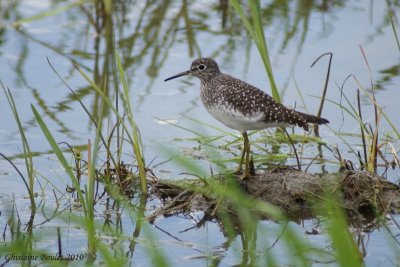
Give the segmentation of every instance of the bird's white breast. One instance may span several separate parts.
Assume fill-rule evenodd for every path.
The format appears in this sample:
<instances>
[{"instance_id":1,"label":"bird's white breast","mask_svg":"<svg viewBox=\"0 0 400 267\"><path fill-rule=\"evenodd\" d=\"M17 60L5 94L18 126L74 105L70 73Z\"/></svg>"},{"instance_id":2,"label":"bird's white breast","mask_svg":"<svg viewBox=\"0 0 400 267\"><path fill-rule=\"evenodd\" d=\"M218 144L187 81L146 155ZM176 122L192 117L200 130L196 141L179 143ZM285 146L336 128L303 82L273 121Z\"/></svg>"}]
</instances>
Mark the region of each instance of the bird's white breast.
<instances>
[{"instance_id":1,"label":"bird's white breast","mask_svg":"<svg viewBox=\"0 0 400 267\"><path fill-rule=\"evenodd\" d=\"M264 113L260 111L258 112L254 112L250 114L244 114L232 108L228 108L224 105L216 105L214 106L210 106L206 107L209 113L215 118L228 127L239 131L243 133L244 132L250 130L259 130L271 127L288 126L284 123L268 123L264 121L265 117Z\"/></svg>"}]
</instances>

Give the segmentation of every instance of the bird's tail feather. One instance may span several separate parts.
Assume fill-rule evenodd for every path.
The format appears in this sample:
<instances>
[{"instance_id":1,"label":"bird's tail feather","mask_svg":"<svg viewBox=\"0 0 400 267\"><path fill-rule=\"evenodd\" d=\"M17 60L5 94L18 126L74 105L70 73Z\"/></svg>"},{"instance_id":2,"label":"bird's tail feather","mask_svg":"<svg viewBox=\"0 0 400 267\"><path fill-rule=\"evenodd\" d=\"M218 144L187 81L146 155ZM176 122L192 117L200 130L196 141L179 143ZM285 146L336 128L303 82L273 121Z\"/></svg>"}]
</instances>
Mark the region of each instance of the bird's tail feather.
<instances>
[{"instance_id":1,"label":"bird's tail feather","mask_svg":"<svg viewBox=\"0 0 400 267\"><path fill-rule=\"evenodd\" d=\"M313 115L300 112L298 112L308 123L321 124L326 124L330 122L327 119L319 117Z\"/></svg>"}]
</instances>

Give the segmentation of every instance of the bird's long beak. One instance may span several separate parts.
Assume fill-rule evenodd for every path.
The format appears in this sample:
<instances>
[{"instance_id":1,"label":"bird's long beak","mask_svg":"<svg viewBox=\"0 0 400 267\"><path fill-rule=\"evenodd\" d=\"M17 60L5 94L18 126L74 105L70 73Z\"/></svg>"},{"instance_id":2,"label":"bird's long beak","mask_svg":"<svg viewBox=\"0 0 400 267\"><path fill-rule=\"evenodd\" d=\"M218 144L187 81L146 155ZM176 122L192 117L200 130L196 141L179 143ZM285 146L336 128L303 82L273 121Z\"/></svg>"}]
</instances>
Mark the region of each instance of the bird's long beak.
<instances>
[{"instance_id":1,"label":"bird's long beak","mask_svg":"<svg viewBox=\"0 0 400 267\"><path fill-rule=\"evenodd\" d=\"M164 80L164 81L168 81L182 76L189 75L191 74L191 70L187 70L189 71L185 71L170 77Z\"/></svg>"}]
</instances>

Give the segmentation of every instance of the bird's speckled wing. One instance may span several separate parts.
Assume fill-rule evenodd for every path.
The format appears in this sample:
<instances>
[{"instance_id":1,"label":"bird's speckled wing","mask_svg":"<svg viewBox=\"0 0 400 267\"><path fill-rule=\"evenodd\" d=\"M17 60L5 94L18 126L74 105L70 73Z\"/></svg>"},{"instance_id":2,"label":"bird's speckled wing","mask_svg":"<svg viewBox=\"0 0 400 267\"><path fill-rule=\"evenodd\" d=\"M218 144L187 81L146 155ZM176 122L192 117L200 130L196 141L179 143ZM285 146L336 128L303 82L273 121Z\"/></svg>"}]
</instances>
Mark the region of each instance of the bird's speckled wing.
<instances>
[{"instance_id":1,"label":"bird's speckled wing","mask_svg":"<svg viewBox=\"0 0 400 267\"><path fill-rule=\"evenodd\" d=\"M220 102L214 104L224 104L227 106L235 107L237 111L247 116L251 117L256 113L259 120L271 125L276 124L285 123L298 126L308 130L308 123L307 119L304 115L310 116L310 118L315 116L297 112L292 109L288 108L277 102L270 96L258 88L231 76L225 74L218 77L220 81L217 82L213 92L208 93L216 94L213 99ZM260 111L265 115L263 116L259 116Z\"/></svg>"}]
</instances>

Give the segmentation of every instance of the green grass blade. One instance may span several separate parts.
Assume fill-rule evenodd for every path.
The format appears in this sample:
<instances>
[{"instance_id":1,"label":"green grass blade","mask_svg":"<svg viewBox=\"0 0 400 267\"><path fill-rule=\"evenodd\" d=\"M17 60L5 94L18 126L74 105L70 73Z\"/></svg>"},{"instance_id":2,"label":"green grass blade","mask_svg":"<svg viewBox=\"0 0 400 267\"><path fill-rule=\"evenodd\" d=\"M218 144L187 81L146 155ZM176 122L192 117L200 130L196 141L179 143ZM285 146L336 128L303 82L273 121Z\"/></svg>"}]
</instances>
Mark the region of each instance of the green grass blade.
<instances>
[{"instance_id":1,"label":"green grass blade","mask_svg":"<svg viewBox=\"0 0 400 267\"><path fill-rule=\"evenodd\" d=\"M261 8L259 0L255 1L250 1L250 7L252 15L253 20L253 24L256 37L257 37L258 49L260 53L265 67L270 81L270 84L273 97L276 101L281 102L279 93L276 86L274 78L271 64L268 50L264 31L262 23Z\"/></svg>"},{"instance_id":2,"label":"green grass blade","mask_svg":"<svg viewBox=\"0 0 400 267\"><path fill-rule=\"evenodd\" d=\"M353 239L352 235L348 229L348 225L343 212L335 200L329 199L331 200L327 200L326 207L326 211L328 215L329 213L327 224L328 232L331 238L332 244L335 249L336 254L339 266L363 266L362 262L362 258L356 244Z\"/></svg>"},{"instance_id":3,"label":"green grass blade","mask_svg":"<svg viewBox=\"0 0 400 267\"><path fill-rule=\"evenodd\" d=\"M87 216L87 210L85 201L83 201L83 196L79 186L79 184L73 172L71 167L69 165L62 152L54 138L38 112L35 107L31 104L31 108L34 114L34 116L40 127L47 140L52 148L54 153L57 157L63 167L70 178L75 188L81 202L82 207L84 211L84 215Z\"/></svg>"},{"instance_id":4,"label":"green grass blade","mask_svg":"<svg viewBox=\"0 0 400 267\"><path fill-rule=\"evenodd\" d=\"M393 16L394 16L392 12L390 12L389 17L391 24L394 36L395 36L396 42L399 50L400 52L400 44L397 32L397 28L395 24L395 22Z\"/></svg>"},{"instance_id":5,"label":"green grass blade","mask_svg":"<svg viewBox=\"0 0 400 267\"><path fill-rule=\"evenodd\" d=\"M248 30L256 45L263 61L270 83L272 95L275 100L280 103L281 101L280 97L274 78L271 64L263 27L262 22L261 10L260 1L258 0L249 1L249 2L253 23L252 25L244 13L243 9L240 4L238 0L230 0L230 4L234 9L241 19L247 30Z\"/></svg>"},{"instance_id":6,"label":"green grass blade","mask_svg":"<svg viewBox=\"0 0 400 267\"><path fill-rule=\"evenodd\" d=\"M82 76L102 98L104 101L110 108L117 117L121 123L125 131L130 142L133 146L134 151L139 171L139 175L141 183L141 188L142 192L147 193L147 182L146 177L145 166L141 146L141 142L140 137L138 133L138 129L134 120L132 111L129 99L128 87L120 60L116 52L116 59L121 81L124 89L124 99L123 99L129 121L132 127L132 131L133 135L128 134L130 131L123 119L116 108L111 102L110 100L104 93L85 72L84 72L76 65L74 65L79 72Z\"/></svg>"},{"instance_id":7,"label":"green grass blade","mask_svg":"<svg viewBox=\"0 0 400 267\"><path fill-rule=\"evenodd\" d=\"M69 10L77 6L79 6L87 2L93 2L91 1L84 0L80 1L75 1L73 2L57 8L51 8L44 12L33 16L28 18L21 19L17 21L13 24L14 27L18 27L22 25L23 24L32 22L38 20L48 17L57 15L58 14Z\"/></svg>"},{"instance_id":8,"label":"green grass blade","mask_svg":"<svg viewBox=\"0 0 400 267\"><path fill-rule=\"evenodd\" d=\"M116 61L119 74L120 81L122 82L124 93L124 97L125 111L128 117L130 123L132 127L133 139L133 146L136 159L138 165L139 175L141 183L141 188L143 193L147 193L147 184L145 166L142 152L141 141L138 133L138 129L135 121L133 116L133 112L131 107L129 93L129 89L126 81L124 72L122 64L119 56L117 52L115 52Z\"/></svg>"},{"instance_id":9,"label":"green grass blade","mask_svg":"<svg viewBox=\"0 0 400 267\"><path fill-rule=\"evenodd\" d=\"M395 125L387 115L382 107L376 102L374 98L361 84L358 79L354 76L352 76L358 86L363 92L370 100L373 105L378 109L381 114L382 115L383 115L385 119L388 123L396 135L397 138L400 138L400 133L396 126Z\"/></svg>"},{"instance_id":10,"label":"green grass blade","mask_svg":"<svg viewBox=\"0 0 400 267\"><path fill-rule=\"evenodd\" d=\"M104 93L102 89L100 89L88 75L81 69L76 65L74 65L74 66L82 76L90 85L95 90L97 94L99 94L104 101L108 106L114 113L117 117L118 119L121 123L124 129L127 133L129 133L129 129L128 128L123 121L124 121L122 117L118 112L116 108L110 100ZM130 142L134 144L134 140L131 135L128 134L127 136Z\"/></svg>"},{"instance_id":11,"label":"green grass blade","mask_svg":"<svg viewBox=\"0 0 400 267\"><path fill-rule=\"evenodd\" d=\"M230 4L232 5L236 12L238 14L242 21L245 26L254 40L256 40L256 38L254 30L250 22L247 18L238 0L230 0Z\"/></svg>"},{"instance_id":12,"label":"green grass blade","mask_svg":"<svg viewBox=\"0 0 400 267\"><path fill-rule=\"evenodd\" d=\"M237 137L237 135L232 133L233 132L227 131L226 131L218 127L216 127L212 125L196 119L191 117L185 116L187 115L182 115L184 118L199 124L218 131L225 135L231 136L233 137ZM196 135L202 136L204 136L199 133L197 133L195 132ZM185 128L181 127L182 128L186 130ZM177 124L172 124L175 125ZM179 127L178 125L177 127Z\"/></svg>"},{"instance_id":13,"label":"green grass blade","mask_svg":"<svg viewBox=\"0 0 400 267\"><path fill-rule=\"evenodd\" d=\"M27 138L26 137L18 112L15 102L10 90L6 88L0 80L0 83L6 96L7 100L12 111L13 115L18 127L21 139L23 145L23 149L25 165L29 179L28 184L29 182L28 188L28 192L30 199L32 212L35 213L36 211L36 204L34 198L34 172L32 155Z\"/></svg>"}]
</instances>

